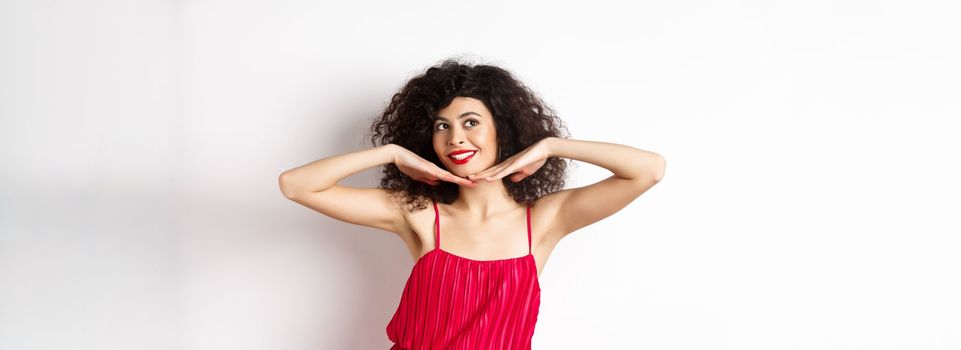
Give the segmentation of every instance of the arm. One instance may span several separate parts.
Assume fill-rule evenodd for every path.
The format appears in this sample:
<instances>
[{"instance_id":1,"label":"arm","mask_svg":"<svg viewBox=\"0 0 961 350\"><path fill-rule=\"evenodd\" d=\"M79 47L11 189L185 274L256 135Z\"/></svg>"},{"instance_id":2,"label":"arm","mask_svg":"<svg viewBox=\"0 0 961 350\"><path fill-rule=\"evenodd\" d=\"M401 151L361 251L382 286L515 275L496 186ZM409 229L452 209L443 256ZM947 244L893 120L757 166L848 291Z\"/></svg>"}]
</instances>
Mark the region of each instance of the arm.
<instances>
[{"instance_id":1,"label":"arm","mask_svg":"<svg viewBox=\"0 0 961 350\"><path fill-rule=\"evenodd\" d=\"M379 188L355 188L336 184L341 179L369 168L392 162L400 147L391 143L378 147L324 158L284 172L279 176L280 191L289 199L337 220L399 233L403 231L405 219L400 211L395 205L389 193Z\"/></svg>"},{"instance_id":2,"label":"arm","mask_svg":"<svg viewBox=\"0 0 961 350\"><path fill-rule=\"evenodd\" d=\"M318 192L331 188L338 182L348 176L373 167L393 162L395 144L388 144L378 147L324 158L284 172L280 175L279 182L281 190L286 197L292 199L299 194Z\"/></svg>"},{"instance_id":3,"label":"arm","mask_svg":"<svg viewBox=\"0 0 961 350\"><path fill-rule=\"evenodd\" d=\"M616 177L628 180L651 181L657 182L663 177L665 169L665 161L659 154L620 144L602 142L578 140L550 137L547 141L550 156L573 159L593 164L607 169L613 172Z\"/></svg>"},{"instance_id":4,"label":"arm","mask_svg":"<svg viewBox=\"0 0 961 350\"><path fill-rule=\"evenodd\" d=\"M556 228L554 233L559 239L569 233L607 217L617 212L653 186L663 178L666 166L665 159L656 153L618 144L602 142L576 140L551 137L547 141L550 156L568 158L593 164L607 169L613 172L612 176L588 186L563 190L544 196L544 201L557 212Z\"/></svg>"}]
</instances>

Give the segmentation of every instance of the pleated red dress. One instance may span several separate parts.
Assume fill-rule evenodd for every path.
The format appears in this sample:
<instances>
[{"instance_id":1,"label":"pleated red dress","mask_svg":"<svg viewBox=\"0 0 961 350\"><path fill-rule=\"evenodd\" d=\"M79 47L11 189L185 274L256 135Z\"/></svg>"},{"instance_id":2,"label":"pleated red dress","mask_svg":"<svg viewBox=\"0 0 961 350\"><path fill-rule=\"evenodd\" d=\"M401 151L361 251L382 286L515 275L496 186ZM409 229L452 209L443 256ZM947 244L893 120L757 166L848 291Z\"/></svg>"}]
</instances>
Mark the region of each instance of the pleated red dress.
<instances>
[{"instance_id":1,"label":"pleated red dress","mask_svg":"<svg viewBox=\"0 0 961 350\"><path fill-rule=\"evenodd\" d=\"M435 248L419 258L413 267L404 289L398 308L386 328L388 337L394 344L390 350L411 349L530 349L540 303L540 288L535 260L531 252L530 206L527 207L527 229L529 254L521 257L491 260L475 260L459 256L440 249L439 211L434 201L435 221Z\"/></svg>"}]
</instances>

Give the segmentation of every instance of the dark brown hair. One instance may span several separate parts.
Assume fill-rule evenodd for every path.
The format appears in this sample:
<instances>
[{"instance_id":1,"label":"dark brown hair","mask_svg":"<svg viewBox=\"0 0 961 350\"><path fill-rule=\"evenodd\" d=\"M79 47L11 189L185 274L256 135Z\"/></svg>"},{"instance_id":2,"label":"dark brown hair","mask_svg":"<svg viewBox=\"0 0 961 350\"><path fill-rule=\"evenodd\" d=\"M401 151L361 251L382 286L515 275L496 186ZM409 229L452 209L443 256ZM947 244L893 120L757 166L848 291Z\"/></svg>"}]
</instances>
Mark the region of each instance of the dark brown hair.
<instances>
[{"instance_id":1,"label":"dark brown hair","mask_svg":"<svg viewBox=\"0 0 961 350\"><path fill-rule=\"evenodd\" d=\"M433 149L432 129L435 113L449 105L455 97L470 97L481 101L490 110L495 121L498 149L497 164L546 137L569 138L569 132L561 135L561 130L567 131L561 119L530 89L524 85L507 70L491 65L473 65L449 58L411 79L393 96L383 112L370 127L370 141L375 147L387 144L398 144L441 168L445 168ZM380 186L397 198L403 198L410 208L426 208L427 198L447 204L457 198L459 184L443 181L434 186L414 180L400 171L394 163L384 165ZM566 161L557 157L549 157L537 172L516 183L506 176L501 179L510 195L519 203L530 204L540 196L563 189L566 178Z\"/></svg>"}]
</instances>

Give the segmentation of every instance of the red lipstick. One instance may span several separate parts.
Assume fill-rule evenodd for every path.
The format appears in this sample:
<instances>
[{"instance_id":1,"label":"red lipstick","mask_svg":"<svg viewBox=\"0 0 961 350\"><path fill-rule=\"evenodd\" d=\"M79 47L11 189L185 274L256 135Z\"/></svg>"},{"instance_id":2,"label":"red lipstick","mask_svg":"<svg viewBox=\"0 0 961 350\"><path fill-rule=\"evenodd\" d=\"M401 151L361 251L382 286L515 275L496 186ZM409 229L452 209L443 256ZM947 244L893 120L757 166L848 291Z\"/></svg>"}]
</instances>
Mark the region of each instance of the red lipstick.
<instances>
[{"instance_id":1,"label":"red lipstick","mask_svg":"<svg viewBox=\"0 0 961 350\"><path fill-rule=\"evenodd\" d=\"M474 155L476 155L477 150L459 150L448 154L448 158L455 164L460 165L467 163ZM463 157L464 154L467 154L467 156ZM462 157L462 159L457 159Z\"/></svg>"}]
</instances>

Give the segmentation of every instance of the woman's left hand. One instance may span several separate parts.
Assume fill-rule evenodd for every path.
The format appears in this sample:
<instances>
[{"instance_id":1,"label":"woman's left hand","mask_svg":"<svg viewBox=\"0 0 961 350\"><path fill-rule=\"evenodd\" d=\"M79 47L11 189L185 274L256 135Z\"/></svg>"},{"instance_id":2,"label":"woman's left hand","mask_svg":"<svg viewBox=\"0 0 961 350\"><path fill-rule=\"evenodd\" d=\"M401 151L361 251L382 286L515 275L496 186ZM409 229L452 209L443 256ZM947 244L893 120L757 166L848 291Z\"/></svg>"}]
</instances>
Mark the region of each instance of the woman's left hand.
<instances>
[{"instance_id":1,"label":"woman's left hand","mask_svg":"<svg viewBox=\"0 0 961 350\"><path fill-rule=\"evenodd\" d=\"M547 143L549 138L545 138L528 147L522 151L495 165L476 174L468 175L468 179L475 181L481 180L492 181L498 180L505 176L510 175L510 180L515 183L535 173L540 167L544 165L550 153Z\"/></svg>"}]
</instances>

